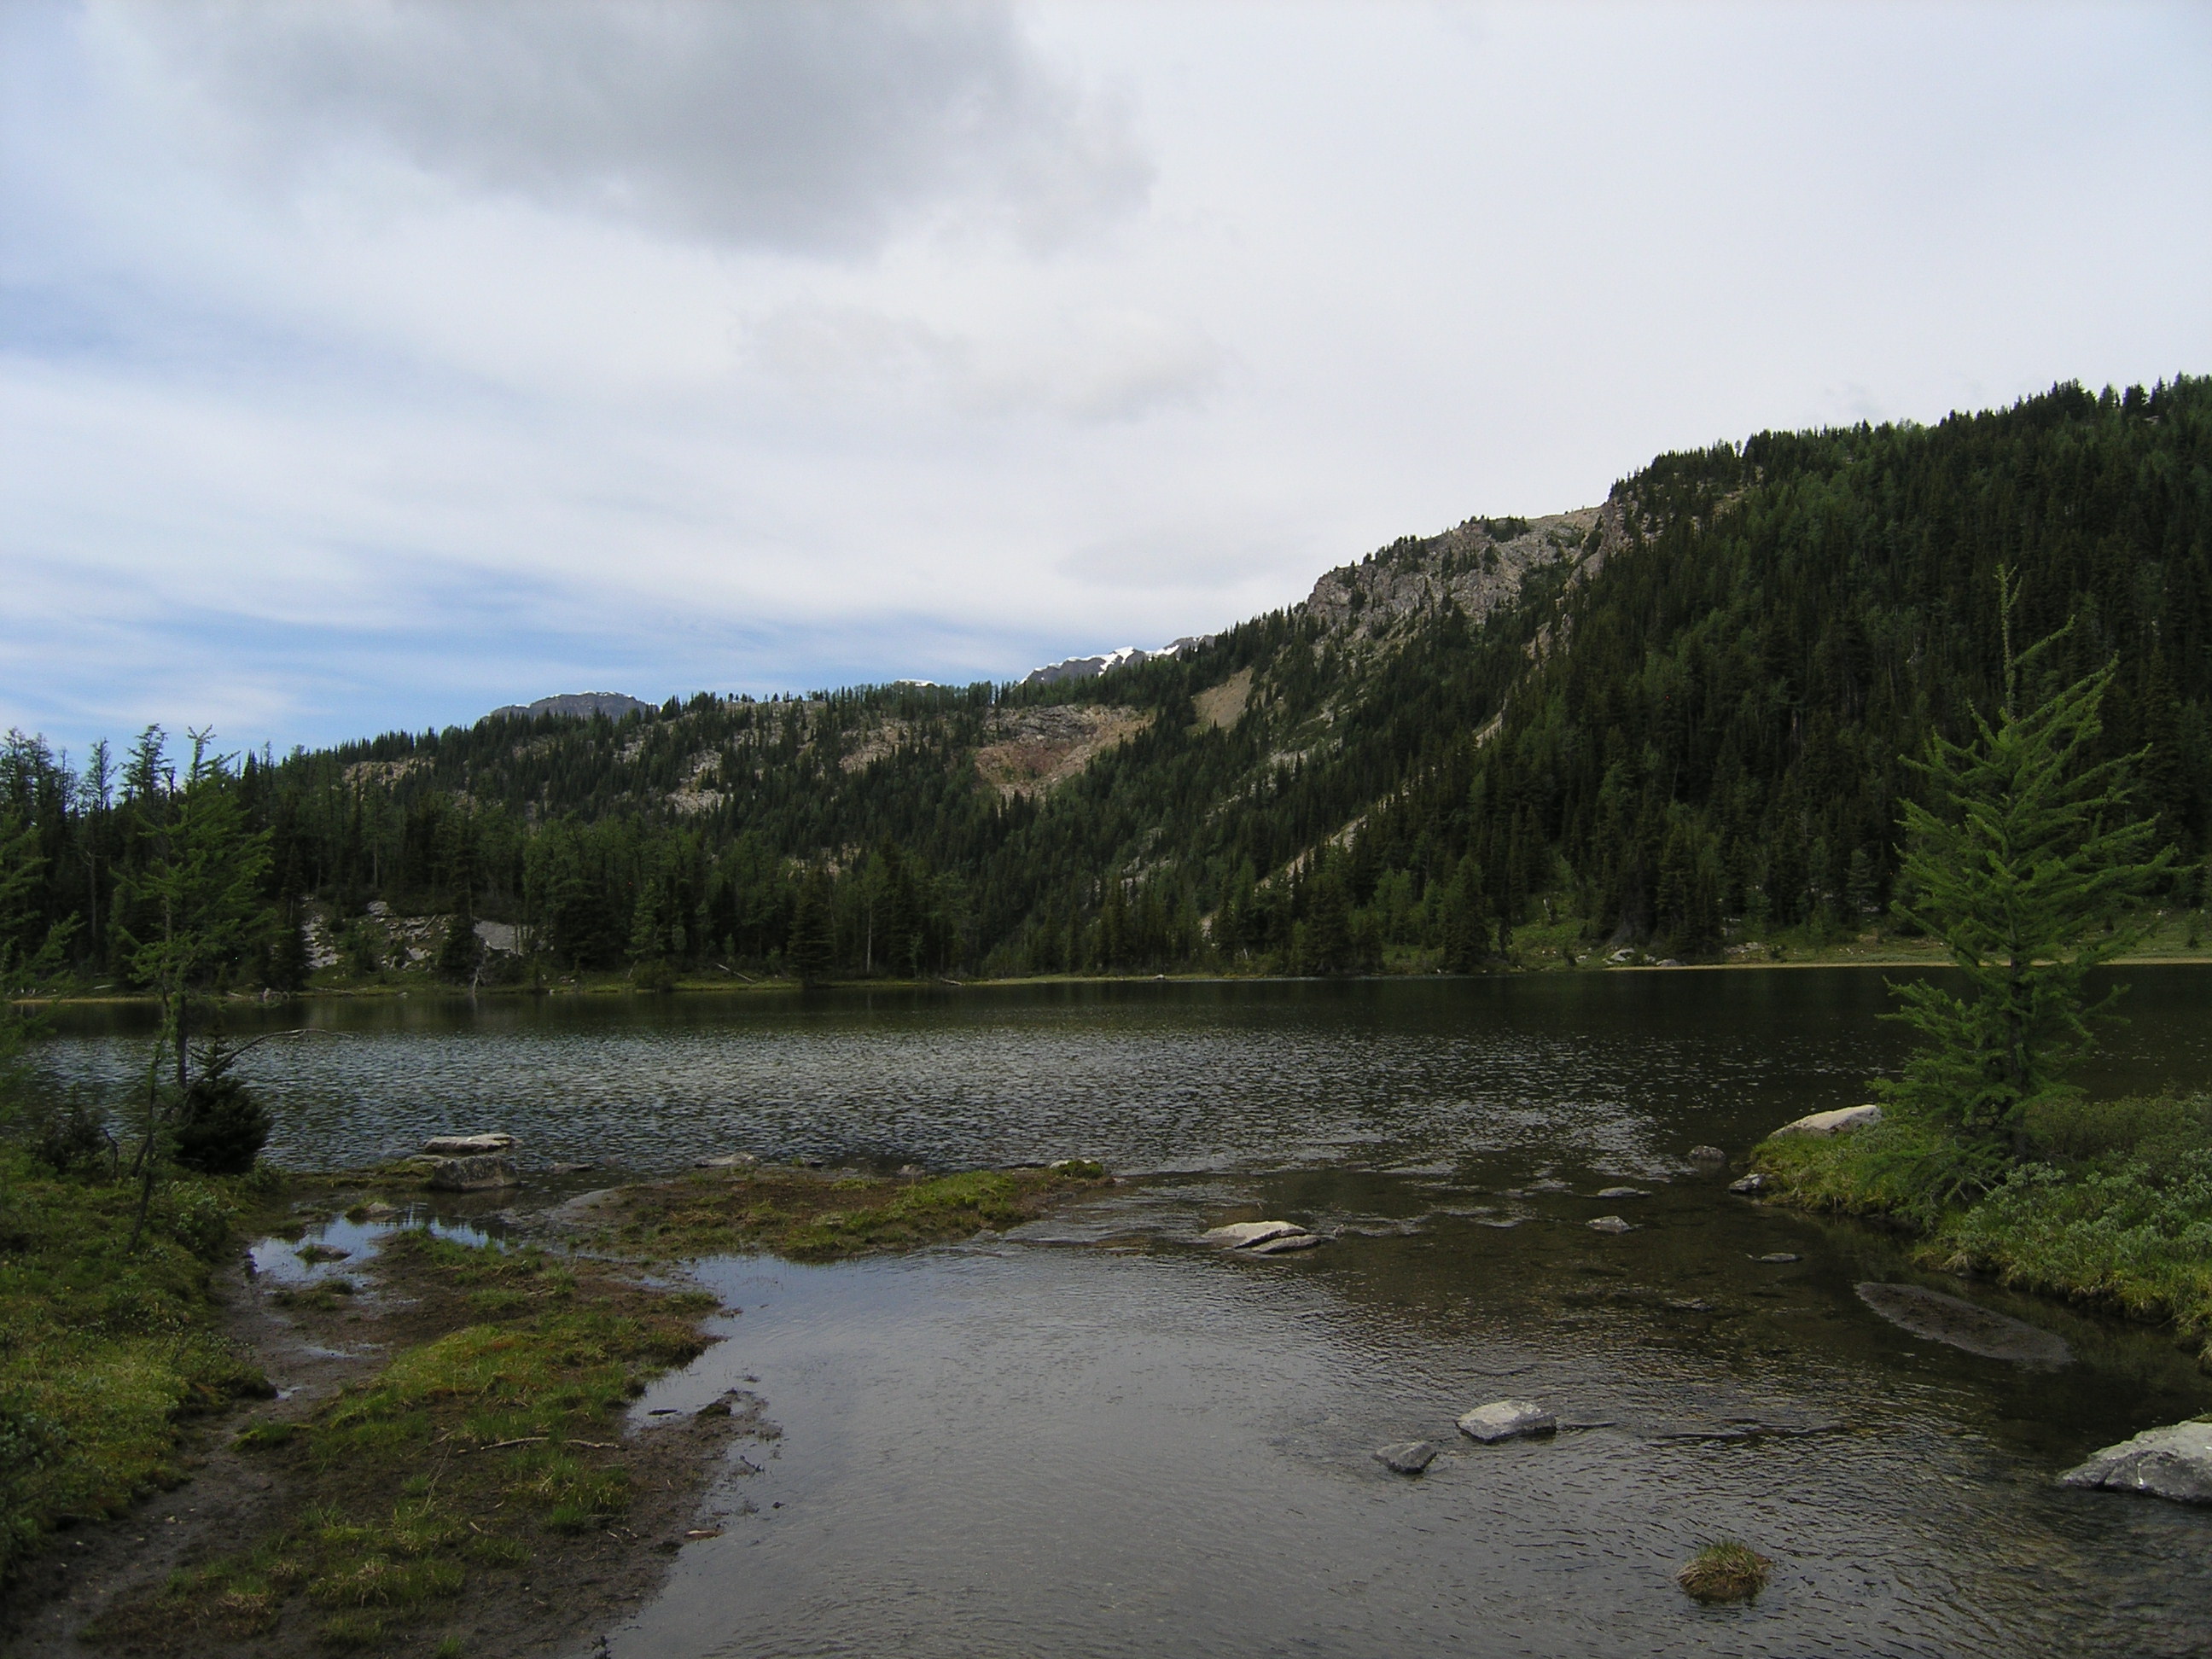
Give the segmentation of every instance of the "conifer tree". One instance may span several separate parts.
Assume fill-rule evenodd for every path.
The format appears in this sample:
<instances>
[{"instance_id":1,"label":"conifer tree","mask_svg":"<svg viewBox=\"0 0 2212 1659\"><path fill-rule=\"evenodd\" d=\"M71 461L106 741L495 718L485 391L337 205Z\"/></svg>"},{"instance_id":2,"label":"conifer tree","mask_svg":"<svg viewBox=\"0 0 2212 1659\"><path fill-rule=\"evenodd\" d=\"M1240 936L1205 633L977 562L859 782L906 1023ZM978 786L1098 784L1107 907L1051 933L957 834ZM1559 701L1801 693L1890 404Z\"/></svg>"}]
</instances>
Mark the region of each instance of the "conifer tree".
<instances>
[{"instance_id":1,"label":"conifer tree","mask_svg":"<svg viewBox=\"0 0 2212 1659\"><path fill-rule=\"evenodd\" d=\"M827 978L834 963L835 950L829 882L826 875L816 871L800 884L787 951L790 966L804 985L814 985Z\"/></svg>"},{"instance_id":2,"label":"conifer tree","mask_svg":"<svg viewBox=\"0 0 2212 1659\"><path fill-rule=\"evenodd\" d=\"M129 936L132 971L155 993L161 1025L149 1081L137 1165L143 1186L131 1249L143 1231L169 1114L182 1109L192 1085L189 1048L196 997L251 943L266 915L258 890L268 864L268 832L247 829L224 757L209 755L210 732L195 732L184 786L170 790L156 732L151 728L135 760L142 763L148 860L133 879L130 896L143 921L144 937ZM173 1057L173 1089L164 1088L160 1075Z\"/></svg>"},{"instance_id":3,"label":"conifer tree","mask_svg":"<svg viewBox=\"0 0 2212 1659\"><path fill-rule=\"evenodd\" d=\"M2010 627L2021 590L2002 568L1998 575L2004 695L1994 724L1977 713L1974 738L1963 745L1931 734L1923 758L1909 763L1928 781L1929 803L1906 802L1901 818L1906 838L1893 913L1941 941L1968 986L1964 996L1934 979L1889 984L1904 1006L1889 1016L1916 1029L1923 1042L1898 1079L1880 1086L1896 1106L1936 1121L1972 1148L2024 1151L2022 1109L2061 1090L2066 1073L2093 1046L2093 1024L2110 1013L2118 989L2090 1005L2084 991L2088 973L2134 943L2135 933L2110 926L2115 911L2163 878L2175 856L2170 846L2155 849L2155 820L2129 817L2128 757L2095 760L2101 703L2117 671L2110 663L2021 711L2021 677L2073 629L2073 623L2016 653Z\"/></svg>"}]
</instances>

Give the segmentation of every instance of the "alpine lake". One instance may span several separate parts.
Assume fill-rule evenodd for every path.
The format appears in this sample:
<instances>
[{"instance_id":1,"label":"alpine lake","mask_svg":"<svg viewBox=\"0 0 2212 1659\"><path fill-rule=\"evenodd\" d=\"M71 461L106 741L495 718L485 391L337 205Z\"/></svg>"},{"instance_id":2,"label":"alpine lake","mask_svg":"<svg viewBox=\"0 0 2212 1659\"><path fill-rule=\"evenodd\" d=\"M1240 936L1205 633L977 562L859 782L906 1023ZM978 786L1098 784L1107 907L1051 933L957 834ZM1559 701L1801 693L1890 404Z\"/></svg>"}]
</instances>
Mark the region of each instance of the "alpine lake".
<instances>
[{"instance_id":1,"label":"alpine lake","mask_svg":"<svg viewBox=\"0 0 2212 1659\"><path fill-rule=\"evenodd\" d=\"M1905 1049L1878 972L1814 969L1619 972L1426 981L1058 984L714 996L358 999L228 1013L235 1036L306 1024L240 1062L279 1116L270 1156L298 1169L362 1167L449 1131L507 1130L526 1168L596 1167L440 1206L441 1223L471 1236L534 1236L548 1207L587 1189L735 1153L882 1170L1098 1159L1123 1180L1028 1227L947 1248L819 1267L729 1256L690 1269L725 1302L715 1347L635 1402L633 1433L738 1388L760 1397L782 1437L733 1452L663 1591L611 1641L624 1659L732 1656L1609 1655L2174 1655L2212 1652L2212 1511L2055 1485L2061 1469L2142 1429L2212 1411L2212 1381L2170 1333L1919 1269L1892 1235L1749 1201L1685 1154L1710 1142L1735 1158L1788 1119L1855 1103ZM2100 1094L2212 1085L2212 971L2128 969L2128 1019L2081 1081ZM144 1074L147 1014L122 1006L70 1009L46 1058L54 1088L112 1103ZM1864 1284L1917 1285L1966 1298L2054 1337L2022 1360L1975 1353L1894 1324L1858 1292ZM1775 1563L1771 1583L1748 1605L1699 1606L1672 1582L1675 1566L1719 1538L1743 1539ZM1500 1396L1539 1401L1559 1413L1557 1436L1485 1446L1454 1433L1459 1413ZM1220 1222L1266 1217L1328 1234L1324 1247L1256 1259L1199 1242ZM1443 1449L1418 1479L1389 1473L1370 1454L1417 1438Z\"/></svg>"}]
</instances>

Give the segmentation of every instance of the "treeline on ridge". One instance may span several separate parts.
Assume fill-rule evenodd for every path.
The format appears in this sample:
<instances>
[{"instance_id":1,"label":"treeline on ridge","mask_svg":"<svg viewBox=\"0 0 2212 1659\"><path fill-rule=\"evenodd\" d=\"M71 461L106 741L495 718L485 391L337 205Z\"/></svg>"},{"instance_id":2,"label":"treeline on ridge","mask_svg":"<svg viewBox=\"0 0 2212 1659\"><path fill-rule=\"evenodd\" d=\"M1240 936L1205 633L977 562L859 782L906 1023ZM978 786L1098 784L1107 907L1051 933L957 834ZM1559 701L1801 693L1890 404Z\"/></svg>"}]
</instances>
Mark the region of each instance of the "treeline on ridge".
<instances>
[{"instance_id":1,"label":"treeline on ridge","mask_svg":"<svg viewBox=\"0 0 2212 1659\"><path fill-rule=\"evenodd\" d=\"M1661 458L1613 491L1610 532L1529 570L1514 602L1477 619L1447 600L1354 631L1300 607L1254 619L1182 653L1053 686L877 686L766 701L702 695L628 719L512 718L232 764L190 786L231 791L267 857L263 925L220 976L280 989L398 967L399 937L368 911L460 919L410 936L424 967L470 981L618 972L653 983L694 975L916 975L1072 971L1474 969L1510 960L1531 928L1581 951L1626 943L1693 958L1747 939L1855 932L1883 913L1895 874L1898 805L1929 732L1961 737L1997 695L1996 567L2020 574L2024 637L2076 623L2043 672L2056 679L2118 661L2103 742L2108 753L2142 752L2136 797L2183 854L2169 904L2199 907L2212 783L2212 381L2187 379L2100 395L2068 385L2004 410L1941 422L1776 434ZM161 733L149 731L118 757L102 745L75 762L17 732L0 754L0 945L50 981L118 984L149 923L147 870L182 780ZM1345 573L1357 596L1442 556L1443 538L1407 538ZM1525 533L1526 521L1489 520L1485 536ZM475 921L514 947L484 956Z\"/></svg>"}]
</instances>

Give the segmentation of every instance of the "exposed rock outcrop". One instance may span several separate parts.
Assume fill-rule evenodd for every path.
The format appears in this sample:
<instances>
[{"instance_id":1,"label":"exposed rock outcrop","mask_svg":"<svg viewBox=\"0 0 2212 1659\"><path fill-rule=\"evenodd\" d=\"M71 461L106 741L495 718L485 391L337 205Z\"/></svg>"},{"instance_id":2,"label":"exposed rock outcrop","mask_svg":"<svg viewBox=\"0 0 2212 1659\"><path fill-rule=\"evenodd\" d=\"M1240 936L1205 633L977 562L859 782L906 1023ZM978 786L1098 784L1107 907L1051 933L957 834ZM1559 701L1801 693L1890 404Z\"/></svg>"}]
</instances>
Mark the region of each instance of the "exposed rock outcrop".
<instances>
[{"instance_id":1,"label":"exposed rock outcrop","mask_svg":"<svg viewBox=\"0 0 2212 1659\"><path fill-rule=\"evenodd\" d=\"M1871 1103L1807 1115L1773 1131L1769 1139L1798 1136L1826 1137L1850 1130L1878 1124L1884 1119L1881 1107Z\"/></svg>"}]
</instances>

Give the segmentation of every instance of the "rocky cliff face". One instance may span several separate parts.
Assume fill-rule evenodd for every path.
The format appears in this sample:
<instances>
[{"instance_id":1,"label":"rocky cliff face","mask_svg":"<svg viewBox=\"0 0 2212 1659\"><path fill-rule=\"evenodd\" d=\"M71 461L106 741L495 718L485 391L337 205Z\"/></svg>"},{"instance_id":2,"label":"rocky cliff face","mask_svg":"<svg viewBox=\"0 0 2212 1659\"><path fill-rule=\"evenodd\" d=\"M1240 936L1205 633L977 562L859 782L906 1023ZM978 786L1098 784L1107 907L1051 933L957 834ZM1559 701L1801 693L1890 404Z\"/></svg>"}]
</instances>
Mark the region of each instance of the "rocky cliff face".
<instances>
[{"instance_id":1,"label":"rocky cliff face","mask_svg":"<svg viewBox=\"0 0 2212 1659\"><path fill-rule=\"evenodd\" d=\"M635 712L650 712L655 706L621 693L588 692L549 696L526 705L508 705L492 710L486 719L515 718L532 719L546 714L586 718L601 714L617 721Z\"/></svg>"},{"instance_id":2,"label":"rocky cliff face","mask_svg":"<svg viewBox=\"0 0 2212 1659\"><path fill-rule=\"evenodd\" d=\"M1344 641L1359 646L1384 639L1406 617L1437 611L1451 604L1476 623L1516 599L1524 577L1539 568L1562 563L1575 565L1577 580L1594 575L1626 533L1621 508L1612 502L1530 520L1472 519L1433 538L1406 538L1356 563L1328 572L1319 579L1303 608Z\"/></svg>"}]
</instances>

